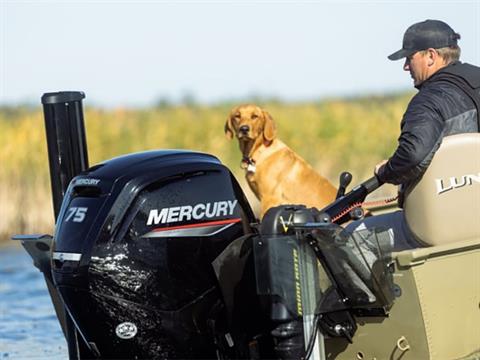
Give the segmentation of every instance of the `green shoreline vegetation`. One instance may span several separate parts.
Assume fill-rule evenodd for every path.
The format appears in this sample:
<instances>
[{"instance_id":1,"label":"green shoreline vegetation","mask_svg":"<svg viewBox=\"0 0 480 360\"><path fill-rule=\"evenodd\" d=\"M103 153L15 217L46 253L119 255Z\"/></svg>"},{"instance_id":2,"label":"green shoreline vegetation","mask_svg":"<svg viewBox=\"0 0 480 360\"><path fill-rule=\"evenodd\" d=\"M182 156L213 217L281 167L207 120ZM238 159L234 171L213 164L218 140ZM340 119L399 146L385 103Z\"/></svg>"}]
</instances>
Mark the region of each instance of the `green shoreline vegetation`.
<instances>
[{"instance_id":1,"label":"green shoreline vegetation","mask_svg":"<svg viewBox=\"0 0 480 360\"><path fill-rule=\"evenodd\" d=\"M354 175L354 184L371 176L374 165L391 154L396 145L401 117L412 94L404 93L396 95L324 100L319 102L285 103L274 101L253 101L267 110L277 122L278 137L308 161L312 166L336 185L340 171L348 170ZM87 106L84 111L90 165L127 153L156 149L188 149L210 153L218 157L234 174L254 206L256 202L244 180L244 175L239 166L241 158L237 142L228 140L224 135L224 124L231 108L239 103L232 102L213 105L182 104L176 105L161 103L156 107L141 109L120 108L109 110ZM12 234L39 233L52 233L53 215L43 115L41 107L5 107L0 108L0 242L9 239Z\"/></svg>"}]
</instances>

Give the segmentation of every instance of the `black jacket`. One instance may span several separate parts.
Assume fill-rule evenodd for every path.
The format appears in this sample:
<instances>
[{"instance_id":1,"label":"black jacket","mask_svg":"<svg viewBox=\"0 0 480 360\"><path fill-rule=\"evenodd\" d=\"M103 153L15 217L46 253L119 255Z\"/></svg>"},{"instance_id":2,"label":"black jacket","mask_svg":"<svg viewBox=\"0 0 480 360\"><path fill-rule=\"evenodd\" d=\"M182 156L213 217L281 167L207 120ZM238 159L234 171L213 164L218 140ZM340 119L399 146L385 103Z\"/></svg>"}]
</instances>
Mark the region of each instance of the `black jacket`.
<instances>
[{"instance_id":1,"label":"black jacket","mask_svg":"<svg viewBox=\"0 0 480 360\"><path fill-rule=\"evenodd\" d=\"M429 165L444 136L452 135L460 133L479 132L477 111L474 101L458 86L452 83L452 80L464 79L473 89L473 93L480 99L480 68L469 64L457 62L438 71L419 86L419 91L410 102L401 122L401 134L398 140L398 147L385 166L381 168L377 176L383 182L403 185L403 191L407 191L415 185Z\"/></svg>"}]
</instances>

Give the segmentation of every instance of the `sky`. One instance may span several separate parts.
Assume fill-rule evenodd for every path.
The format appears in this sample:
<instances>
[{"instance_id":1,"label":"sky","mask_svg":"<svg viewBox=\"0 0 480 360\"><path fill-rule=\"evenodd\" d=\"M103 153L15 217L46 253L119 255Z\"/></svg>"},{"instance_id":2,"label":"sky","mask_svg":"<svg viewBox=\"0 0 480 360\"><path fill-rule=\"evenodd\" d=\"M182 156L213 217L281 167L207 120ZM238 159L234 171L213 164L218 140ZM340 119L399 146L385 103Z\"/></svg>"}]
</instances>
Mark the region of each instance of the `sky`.
<instances>
[{"instance_id":1,"label":"sky","mask_svg":"<svg viewBox=\"0 0 480 360\"><path fill-rule=\"evenodd\" d=\"M77 90L86 92L86 103L106 107L140 107L154 104L162 99L175 102L190 97L201 103L211 103L253 97L273 97L287 101L306 101L332 97L378 95L412 89L410 75L402 70L403 60L393 62L386 59L389 54L401 48L403 33L411 24L428 19L441 19L461 35L462 60L480 66L480 0L458 1L164 1L42 1L0 0L0 104L13 105L23 103L38 104L44 92Z\"/></svg>"}]
</instances>

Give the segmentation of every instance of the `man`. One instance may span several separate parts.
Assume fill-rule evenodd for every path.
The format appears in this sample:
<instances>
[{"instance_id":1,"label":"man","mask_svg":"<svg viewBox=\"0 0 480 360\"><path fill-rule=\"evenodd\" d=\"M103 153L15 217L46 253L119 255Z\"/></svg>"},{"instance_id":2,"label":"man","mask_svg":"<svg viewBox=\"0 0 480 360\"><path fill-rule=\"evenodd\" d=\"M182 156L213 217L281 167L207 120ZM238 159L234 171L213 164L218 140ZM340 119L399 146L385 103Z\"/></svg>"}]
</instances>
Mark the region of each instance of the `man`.
<instances>
[{"instance_id":1,"label":"man","mask_svg":"<svg viewBox=\"0 0 480 360\"><path fill-rule=\"evenodd\" d=\"M457 43L460 37L448 24L437 20L427 20L412 25L405 31L402 48L388 57L391 61L405 58L403 69L409 72L413 80L414 85L419 91L410 102L401 122L401 132L396 150L389 160L384 160L375 167L375 174L381 182L400 185L400 205L402 205L403 195L413 188L427 168L445 136L461 133L478 132L480 124L479 110L480 96L480 68L472 65L460 62L460 49ZM352 231L381 226L388 228L393 238L394 249L398 250L421 246L410 232L405 221L403 211L398 211L393 213L371 217L350 224L346 229Z\"/></svg>"}]
</instances>

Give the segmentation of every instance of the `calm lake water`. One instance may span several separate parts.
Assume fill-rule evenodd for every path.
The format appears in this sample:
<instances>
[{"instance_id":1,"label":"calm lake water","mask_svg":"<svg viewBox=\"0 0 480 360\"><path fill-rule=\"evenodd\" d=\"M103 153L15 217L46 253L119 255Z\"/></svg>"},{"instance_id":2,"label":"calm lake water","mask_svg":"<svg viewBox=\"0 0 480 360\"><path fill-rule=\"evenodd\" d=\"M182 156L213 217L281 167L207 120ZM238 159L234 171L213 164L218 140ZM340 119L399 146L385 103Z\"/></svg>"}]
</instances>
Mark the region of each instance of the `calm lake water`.
<instances>
[{"instance_id":1,"label":"calm lake water","mask_svg":"<svg viewBox=\"0 0 480 360\"><path fill-rule=\"evenodd\" d=\"M22 247L14 248L0 248L0 360L13 359L68 359L67 346L57 319L42 275L38 269L33 266L32 260Z\"/></svg>"}]
</instances>

